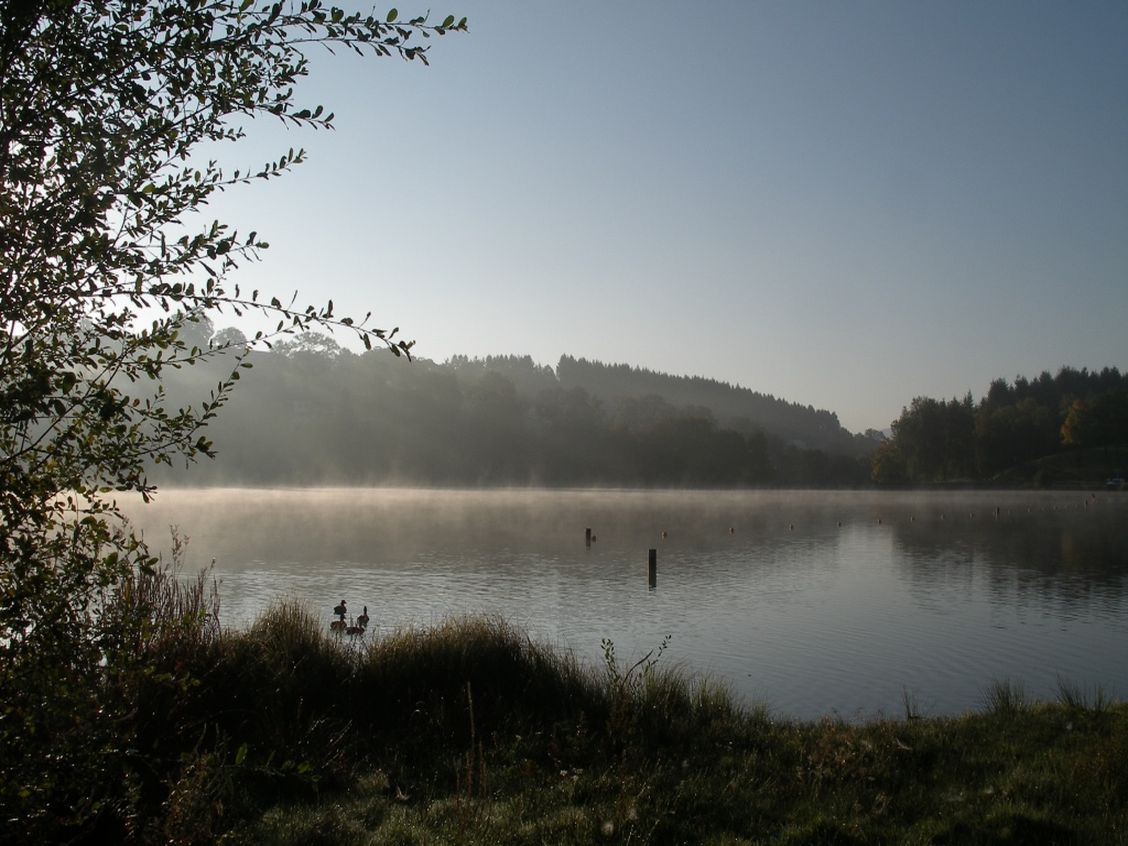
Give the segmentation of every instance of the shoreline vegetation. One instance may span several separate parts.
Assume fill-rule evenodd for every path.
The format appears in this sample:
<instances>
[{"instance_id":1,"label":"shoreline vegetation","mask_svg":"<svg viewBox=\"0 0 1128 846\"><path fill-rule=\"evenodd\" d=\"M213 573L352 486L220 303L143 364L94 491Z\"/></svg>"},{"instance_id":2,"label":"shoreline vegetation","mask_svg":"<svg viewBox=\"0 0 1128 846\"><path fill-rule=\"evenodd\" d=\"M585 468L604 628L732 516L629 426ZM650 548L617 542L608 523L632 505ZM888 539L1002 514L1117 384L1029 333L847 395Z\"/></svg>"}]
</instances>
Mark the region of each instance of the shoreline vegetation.
<instances>
[{"instance_id":1,"label":"shoreline vegetation","mask_svg":"<svg viewBox=\"0 0 1128 846\"><path fill-rule=\"evenodd\" d=\"M217 586L204 574L188 582L161 568L132 578L114 596L111 612L122 638L108 641L102 677L86 691L89 708L72 708L43 773L27 774L25 814L5 842L332 843L773 843L796 844L936 843L1124 843L1128 839L1128 704L1062 683L1057 703L1027 703L1019 685L1001 681L985 692L983 710L955 717L921 718L908 696L900 719L794 721L736 703L722 687L661 664L662 645L636 663L621 663L607 642L603 667L592 667L542 645L500 619L473 618L357 639L329 635L327 624L295 604L275 605L244 631L220 627Z\"/></svg>"}]
</instances>

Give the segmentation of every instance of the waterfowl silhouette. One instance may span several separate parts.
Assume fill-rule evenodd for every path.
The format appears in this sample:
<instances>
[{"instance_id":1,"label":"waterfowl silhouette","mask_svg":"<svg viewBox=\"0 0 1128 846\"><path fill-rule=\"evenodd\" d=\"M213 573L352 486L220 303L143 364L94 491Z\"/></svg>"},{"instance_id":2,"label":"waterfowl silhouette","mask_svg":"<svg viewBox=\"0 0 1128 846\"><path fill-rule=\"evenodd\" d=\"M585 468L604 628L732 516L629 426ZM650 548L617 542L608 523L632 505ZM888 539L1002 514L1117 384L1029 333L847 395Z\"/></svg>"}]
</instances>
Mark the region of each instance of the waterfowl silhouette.
<instances>
[{"instance_id":1,"label":"waterfowl silhouette","mask_svg":"<svg viewBox=\"0 0 1128 846\"><path fill-rule=\"evenodd\" d=\"M367 613L367 606L363 606L363 610L361 615L356 618L356 623L362 630L367 628L370 619Z\"/></svg>"}]
</instances>

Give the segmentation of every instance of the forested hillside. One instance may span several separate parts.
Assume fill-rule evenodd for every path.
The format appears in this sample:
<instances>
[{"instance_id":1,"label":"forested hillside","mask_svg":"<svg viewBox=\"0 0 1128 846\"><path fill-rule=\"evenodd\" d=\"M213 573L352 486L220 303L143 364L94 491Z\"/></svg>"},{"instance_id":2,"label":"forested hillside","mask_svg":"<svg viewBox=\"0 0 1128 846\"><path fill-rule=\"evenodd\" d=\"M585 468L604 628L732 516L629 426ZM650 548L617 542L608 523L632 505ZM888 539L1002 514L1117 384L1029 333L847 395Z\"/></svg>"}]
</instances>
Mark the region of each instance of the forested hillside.
<instances>
[{"instance_id":1,"label":"forested hillside","mask_svg":"<svg viewBox=\"0 0 1128 846\"><path fill-rule=\"evenodd\" d=\"M853 454L872 447L871 443L857 439L841 426L835 413L783 400L745 388L701 377L673 376L623 364L612 365L564 356L559 361L556 371L561 387L580 387L606 403L625 396L658 395L674 405L708 408L722 426L749 434L760 431L806 447Z\"/></svg>"},{"instance_id":2,"label":"forested hillside","mask_svg":"<svg viewBox=\"0 0 1128 846\"><path fill-rule=\"evenodd\" d=\"M873 478L882 483L926 483L959 480L989 480L1017 465L1071 451L1099 448L1108 453L1109 473L1120 454L1115 448L1128 446L1128 378L1112 367L1093 372L1064 367L1054 376L1045 371L1033 380L1018 376L1013 384L1002 378L992 382L986 395L976 404L969 393L962 399L940 400L918 396L892 425L893 437L874 453Z\"/></svg>"},{"instance_id":3,"label":"forested hillside","mask_svg":"<svg viewBox=\"0 0 1128 846\"><path fill-rule=\"evenodd\" d=\"M217 460L195 466L187 476L191 483L303 484L421 483L425 484L676 485L704 486L858 484L869 480L868 454L876 442L845 432L834 415L707 379L670 376L640 369L564 357L557 368L535 364L529 357L454 358L442 364L420 359L409 364L382 350L355 355L322 336L307 335L250 356L253 368L209 433L219 453ZM169 389L186 398L200 393L221 370L217 361L212 374L202 367L173 379Z\"/></svg>"}]
</instances>

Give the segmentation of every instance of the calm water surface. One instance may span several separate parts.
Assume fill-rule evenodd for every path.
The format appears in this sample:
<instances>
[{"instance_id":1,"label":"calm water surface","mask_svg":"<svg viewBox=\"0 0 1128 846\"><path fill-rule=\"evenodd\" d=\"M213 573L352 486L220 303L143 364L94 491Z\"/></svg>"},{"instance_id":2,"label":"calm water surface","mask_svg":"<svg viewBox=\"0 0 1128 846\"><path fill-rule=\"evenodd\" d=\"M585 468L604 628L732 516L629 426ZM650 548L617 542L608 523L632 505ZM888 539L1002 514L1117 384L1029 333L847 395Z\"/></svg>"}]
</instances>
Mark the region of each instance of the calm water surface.
<instances>
[{"instance_id":1,"label":"calm water surface","mask_svg":"<svg viewBox=\"0 0 1128 846\"><path fill-rule=\"evenodd\" d=\"M263 490L163 490L155 504L132 512L153 545L167 548L170 523L190 538L186 564L191 571L215 561L226 625L245 625L274 600L296 598L326 617L343 596L355 614L366 604L378 632L470 613L501 614L539 639L598 663L601 637L611 638L621 659L641 655L673 635L662 661L722 680L744 699L766 703L777 714L800 717L899 715L907 691L924 714L950 714L978 707L991 680L1021 681L1030 697L1052 698L1058 679L1128 698L1128 497L1120 494L967 492L955 494L824 492L440 491L398 489ZM658 548L658 586L647 585L647 549ZM584 529L590 526L598 539L586 550Z\"/></svg>"}]
</instances>

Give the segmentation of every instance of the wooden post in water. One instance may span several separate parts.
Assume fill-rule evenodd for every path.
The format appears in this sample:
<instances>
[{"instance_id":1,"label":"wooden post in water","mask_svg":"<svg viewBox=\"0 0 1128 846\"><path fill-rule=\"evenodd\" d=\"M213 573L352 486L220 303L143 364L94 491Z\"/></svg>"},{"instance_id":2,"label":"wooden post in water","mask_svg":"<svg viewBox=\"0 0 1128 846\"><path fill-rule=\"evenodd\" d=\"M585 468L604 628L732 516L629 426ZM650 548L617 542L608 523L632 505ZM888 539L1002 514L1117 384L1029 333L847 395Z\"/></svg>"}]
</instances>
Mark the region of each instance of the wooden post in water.
<instances>
[{"instance_id":1,"label":"wooden post in water","mask_svg":"<svg viewBox=\"0 0 1128 846\"><path fill-rule=\"evenodd\" d=\"M648 554L648 579L650 588L655 588L657 579L657 550L651 547Z\"/></svg>"},{"instance_id":2,"label":"wooden post in water","mask_svg":"<svg viewBox=\"0 0 1128 846\"><path fill-rule=\"evenodd\" d=\"M590 549L592 541L592 530L589 526L585 531L585 543L587 548Z\"/></svg>"}]
</instances>

